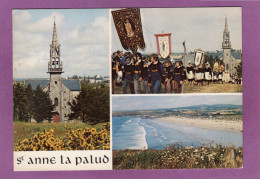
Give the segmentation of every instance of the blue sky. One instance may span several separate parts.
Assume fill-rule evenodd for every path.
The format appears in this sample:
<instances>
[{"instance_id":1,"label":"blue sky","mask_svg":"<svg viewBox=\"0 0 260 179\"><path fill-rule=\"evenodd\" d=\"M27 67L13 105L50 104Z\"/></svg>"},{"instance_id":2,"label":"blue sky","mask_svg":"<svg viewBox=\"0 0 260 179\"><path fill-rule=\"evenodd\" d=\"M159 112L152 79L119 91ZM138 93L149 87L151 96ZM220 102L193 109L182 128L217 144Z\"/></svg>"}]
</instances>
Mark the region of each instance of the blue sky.
<instances>
[{"instance_id":1,"label":"blue sky","mask_svg":"<svg viewBox=\"0 0 260 179\"><path fill-rule=\"evenodd\" d=\"M113 96L112 99L112 110L114 111L131 110L140 110L153 109L168 108L181 107L199 105L205 104L209 105L214 104L229 104L242 105L242 94L229 95L225 95L219 94L217 95L181 95L161 96L163 95L157 96Z\"/></svg>"},{"instance_id":2,"label":"blue sky","mask_svg":"<svg viewBox=\"0 0 260 179\"><path fill-rule=\"evenodd\" d=\"M221 50L225 20L226 16L228 20L228 25L230 32L232 48L237 49L242 49L242 9L239 7L214 7L212 8L205 7L201 8L141 8L141 17L145 42L146 46L145 53L157 53L156 41L154 35L162 32L163 29L165 33L172 33L172 53L183 52L182 42L186 39L187 52L200 48L206 51L210 51ZM114 26L112 22L112 50L114 51L118 49L124 50L121 45Z\"/></svg>"},{"instance_id":3,"label":"blue sky","mask_svg":"<svg viewBox=\"0 0 260 179\"><path fill-rule=\"evenodd\" d=\"M49 46L51 43L54 19L54 15L56 20L58 39L61 46L61 60L63 63L63 70L66 72L61 76L66 77L74 75L87 76L93 76L97 74L108 76L109 72L109 13L108 9L36 9L32 10L13 10L13 74L14 78L48 78L47 69L47 65L50 58L49 53Z\"/></svg>"}]
</instances>

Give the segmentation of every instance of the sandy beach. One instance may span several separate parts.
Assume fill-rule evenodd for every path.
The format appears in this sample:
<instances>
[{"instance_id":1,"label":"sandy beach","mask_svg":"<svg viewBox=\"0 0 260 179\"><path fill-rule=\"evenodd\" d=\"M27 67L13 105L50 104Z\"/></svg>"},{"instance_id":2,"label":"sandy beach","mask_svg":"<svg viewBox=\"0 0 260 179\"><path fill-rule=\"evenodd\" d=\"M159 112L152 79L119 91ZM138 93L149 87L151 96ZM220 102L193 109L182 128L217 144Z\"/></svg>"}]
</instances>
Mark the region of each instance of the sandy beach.
<instances>
[{"instance_id":1,"label":"sandy beach","mask_svg":"<svg viewBox=\"0 0 260 179\"><path fill-rule=\"evenodd\" d=\"M170 123L182 125L197 127L207 129L218 130L231 131L229 132L241 133L243 130L243 122L241 121L236 121L220 120L216 119L194 118L189 118L174 116L170 116L168 117L161 118L157 119L159 120Z\"/></svg>"}]
</instances>

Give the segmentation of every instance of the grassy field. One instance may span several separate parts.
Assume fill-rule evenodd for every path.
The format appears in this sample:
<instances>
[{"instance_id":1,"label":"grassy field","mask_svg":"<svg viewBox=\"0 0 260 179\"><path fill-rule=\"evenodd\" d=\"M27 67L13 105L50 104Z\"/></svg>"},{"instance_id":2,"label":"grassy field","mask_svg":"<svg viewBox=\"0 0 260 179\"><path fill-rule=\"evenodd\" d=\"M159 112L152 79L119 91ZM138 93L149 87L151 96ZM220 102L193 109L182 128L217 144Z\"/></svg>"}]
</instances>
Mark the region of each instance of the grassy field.
<instances>
[{"instance_id":1,"label":"grassy field","mask_svg":"<svg viewBox=\"0 0 260 179\"><path fill-rule=\"evenodd\" d=\"M188 85L188 83L186 82L183 89L183 93L239 93L237 92L241 93L242 91L242 85L240 84L214 84L212 83L208 86L204 85L202 86L192 85ZM122 94L123 88L122 90L122 86L117 86L115 89L115 94ZM128 86L127 91L127 93L130 94L130 90ZM162 93L165 93L165 90L163 86L162 89Z\"/></svg>"},{"instance_id":2,"label":"grassy field","mask_svg":"<svg viewBox=\"0 0 260 179\"><path fill-rule=\"evenodd\" d=\"M59 123L36 123L18 122L14 122L13 126L14 130L14 145L18 143L20 141L26 138L30 138L34 136L35 134L39 132L43 132L45 130L50 131L48 130L53 129L54 131L54 137L64 137L68 127L74 130L77 129L82 128L80 129L89 128L96 128L97 132L98 131L102 128L105 123L100 123L96 125L92 126L88 124L80 122Z\"/></svg>"},{"instance_id":3,"label":"grassy field","mask_svg":"<svg viewBox=\"0 0 260 179\"><path fill-rule=\"evenodd\" d=\"M149 149L145 150L121 150L113 151L113 169L121 170L126 169L181 169L204 168L238 168L242 167L243 163L243 151L242 147L236 148L229 146L230 147L225 147L218 145L215 147L211 146L199 147L195 148L189 147L184 148L177 145L174 145L169 147L162 150Z\"/></svg>"}]
</instances>

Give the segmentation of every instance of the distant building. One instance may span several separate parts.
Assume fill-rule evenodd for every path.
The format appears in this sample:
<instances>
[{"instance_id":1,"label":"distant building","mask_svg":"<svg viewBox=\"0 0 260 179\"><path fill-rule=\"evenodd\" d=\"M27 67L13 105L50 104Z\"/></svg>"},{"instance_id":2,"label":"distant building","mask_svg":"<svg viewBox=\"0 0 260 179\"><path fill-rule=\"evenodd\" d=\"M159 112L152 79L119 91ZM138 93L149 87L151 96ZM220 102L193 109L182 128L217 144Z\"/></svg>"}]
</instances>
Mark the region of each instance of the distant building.
<instances>
[{"instance_id":1,"label":"distant building","mask_svg":"<svg viewBox=\"0 0 260 179\"><path fill-rule=\"evenodd\" d=\"M108 76L104 76L104 80L105 82L109 82L110 81L110 77Z\"/></svg>"},{"instance_id":2,"label":"distant building","mask_svg":"<svg viewBox=\"0 0 260 179\"><path fill-rule=\"evenodd\" d=\"M102 76L98 75L93 76L95 77L89 77L89 83L101 83L105 81L105 80Z\"/></svg>"},{"instance_id":3,"label":"distant building","mask_svg":"<svg viewBox=\"0 0 260 179\"><path fill-rule=\"evenodd\" d=\"M68 121L69 117L68 116L71 112L70 105L69 107L68 102L73 100L79 93L81 88L79 79L62 79L61 76L62 72L63 74L62 62L60 59L61 56L60 45L58 42L58 40L55 21L54 20L53 34L52 38L52 42L50 46L50 60L48 63L48 72L50 75L50 79L40 80L25 80L25 85L31 84L33 90L34 88L34 91L39 84L41 88L41 89L49 94L49 96L55 106L54 111L53 121L56 122L64 122Z\"/></svg>"}]
</instances>

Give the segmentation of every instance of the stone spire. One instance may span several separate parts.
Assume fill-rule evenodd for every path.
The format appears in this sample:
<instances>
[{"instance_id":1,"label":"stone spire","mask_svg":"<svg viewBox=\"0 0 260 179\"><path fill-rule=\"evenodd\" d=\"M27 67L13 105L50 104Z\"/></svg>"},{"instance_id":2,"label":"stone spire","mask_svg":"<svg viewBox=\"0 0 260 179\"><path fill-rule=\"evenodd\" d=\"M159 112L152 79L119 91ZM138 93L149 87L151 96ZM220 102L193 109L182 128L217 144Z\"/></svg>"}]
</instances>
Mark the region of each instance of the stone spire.
<instances>
[{"instance_id":1,"label":"stone spire","mask_svg":"<svg viewBox=\"0 0 260 179\"><path fill-rule=\"evenodd\" d=\"M225 17L225 26L224 31L228 32L229 31L228 28L227 17Z\"/></svg>"},{"instance_id":2,"label":"stone spire","mask_svg":"<svg viewBox=\"0 0 260 179\"><path fill-rule=\"evenodd\" d=\"M54 17L54 24L53 31L52 44L55 45L60 45L58 43L58 39L56 27L55 16Z\"/></svg>"}]
</instances>

